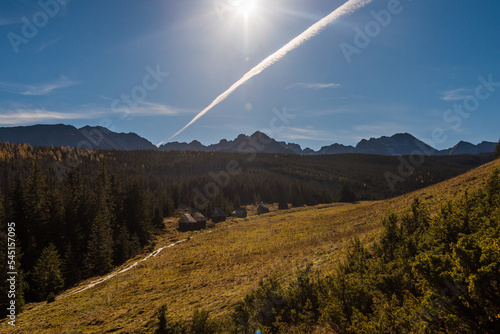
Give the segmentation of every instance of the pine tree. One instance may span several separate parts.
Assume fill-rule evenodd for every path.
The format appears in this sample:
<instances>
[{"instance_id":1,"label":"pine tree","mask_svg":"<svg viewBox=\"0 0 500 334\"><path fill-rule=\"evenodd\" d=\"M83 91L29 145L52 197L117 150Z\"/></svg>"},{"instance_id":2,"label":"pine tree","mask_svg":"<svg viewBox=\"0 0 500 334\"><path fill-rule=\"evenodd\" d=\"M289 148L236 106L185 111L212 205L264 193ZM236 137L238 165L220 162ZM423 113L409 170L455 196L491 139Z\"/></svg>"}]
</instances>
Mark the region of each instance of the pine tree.
<instances>
[{"instance_id":1,"label":"pine tree","mask_svg":"<svg viewBox=\"0 0 500 334\"><path fill-rule=\"evenodd\" d=\"M166 315L167 309L166 305L163 305L158 311L158 316L157 314L158 321L157 330L156 328L155 334L168 334L169 332L167 326L167 319Z\"/></svg>"},{"instance_id":2,"label":"pine tree","mask_svg":"<svg viewBox=\"0 0 500 334\"><path fill-rule=\"evenodd\" d=\"M86 271L89 276L96 275L102 275L110 271L112 267L113 246L112 233L110 225L110 214L105 204L102 201L99 205L99 210L95 218L92 223L91 234L90 234L87 246L87 255L85 261Z\"/></svg>"},{"instance_id":3,"label":"pine tree","mask_svg":"<svg viewBox=\"0 0 500 334\"><path fill-rule=\"evenodd\" d=\"M162 228L164 227L163 222L163 218L160 213L160 209L158 208L156 208L153 220L153 226L157 227L158 228Z\"/></svg>"},{"instance_id":4,"label":"pine tree","mask_svg":"<svg viewBox=\"0 0 500 334\"><path fill-rule=\"evenodd\" d=\"M113 244L111 224L110 204L109 197L109 178L104 165L101 165L98 172L97 179L97 204L96 202L97 211L96 215L91 224L90 235L88 239L86 256L84 261L87 275L102 275L110 271L112 267L113 251Z\"/></svg>"},{"instance_id":5,"label":"pine tree","mask_svg":"<svg viewBox=\"0 0 500 334\"><path fill-rule=\"evenodd\" d=\"M138 237L141 245L145 245L150 240L151 234L151 218L148 214L147 208L146 197L143 184L134 181L127 189L124 204L126 225L131 234Z\"/></svg>"},{"instance_id":6,"label":"pine tree","mask_svg":"<svg viewBox=\"0 0 500 334\"><path fill-rule=\"evenodd\" d=\"M302 189L298 184L294 184L292 188L292 190L291 203L293 207L298 207L304 205L305 202L303 194Z\"/></svg>"},{"instance_id":7,"label":"pine tree","mask_svg":"<svg viewBox=\"0 0 500 334\"><path fill-rule=\"evenodd\" d=\"M324 204L328 204L333 202L332 201L331 197L329 193L325 187L323 187L321 196L320 197L320 202Z\"/></svg>"},{"instance_id":8,"label":"pine tree","mask_svg":"<svg viewBox=\"0 0 500 334\"><path fill-rule=\"evenodd\" d=\"M60 232L65 231L64 216L64 208L63 201L61 197L60 193L57 188L50 190L49 199L49 218L48 225L46 231L49 241L54 243L58 249L62 249L66 241L66 237L65 233Z\"/></svg>"},{"instance_id":9,"label":"pine tree","mask_svg":"<svg viewBox=\"0 0 500 334\"><path fill-rule=\"evenodd\" d=\"M355 202L356 200L356 196L352 190L347 182L342 183L342 187L340 195L340 202L349 203Z\"/></svg>"},{"instance_id":10,"label":"pine tree","mask_svg":"<svg viewBox=\"0 0 500 334\"><path fill-rule=\"evenodd\" d=\"M80 265L80 258L74 250L74 247L69 243L64 253L64 260L63 273L66 287L70 287L79 282L82 278L82 269Z\"/></svg>"},{"instance_id":11,"label":"pine tree","mask_svg":"<svg viewBox=\"0 0 500 334\"><path fill-rule=\"evenodd\" d=\"M32 289L39 300L46 300L51 295L55 295L64 285L64 280L62 272L62 263L57 248L51 243L48 247L44 248L33 269L32 278L33 283Z\"/></svg>"},{"instance_id":12,"label":"pine tree","mask_svg":"<svg viewBox=\"0 0 500 334\"><path fill-rule=\"evenodd\" d=\"M170 195L166 195L165 200L163 207L163 217L170 217L174 215L175 208L174 205L174 201L173 201L171 196Z\"/></svg>"},{"instance_id":13,"label":"pine tree","mask_svg":"<svg viewBox=\"0 0 500 334\"><path fill-rule=\"evenodd\" d=\"M119 265L123 263L127 260L132 256L134 251L131 244L130 235L126 226L121 226L119 230L115 239L114 246L114 264Z\"/></svg>"},{"instance_id":14,"label":"pine tree","mask_svg":"<svg viewBox=\"0 0 500 334\"><path fill-rule=\"evenodd\" d=\"M92 209L90 192L84 184L80 169L77 167L69 173L65 182L64 196L64 225L65 245L60 249L64 249L64 275L67 286L71 286L82 279L84 258L87 247L86 243L90 234L91 223L93 219L92 215L93 211Z\"/></svg>"},{"instance_id":15,"label":"pine tree","mask_svg":"<svg viewBox=\"0 0 500 334\"><path fill-rule=\"evenodd\" d=\"M31 167L24 194L25 199L24 202L25 206L24 210L25 214L25 220L26 240L20 240L25 254L25 262L26 268L30 269L41 252L43 248L47 245L49 236L46 233L50 218L50 204L48 194L49 193L46 179L39 163L36 159Z\"/></svg>"},{"instance_id":16,"label":"pine tree","mask_svg":"<svg viewBox=\"0 0 500 334\"><path fill-rule=\"evenodd\" d=\"M398 222L399 220L397 214L389 214L388 217L383 220L382 225L384 226L384 230L380 238L380 244L383 258L387 261L393 260L395 256L395 251L401 239L401 233Z\"/></svg>"}]
</instances>

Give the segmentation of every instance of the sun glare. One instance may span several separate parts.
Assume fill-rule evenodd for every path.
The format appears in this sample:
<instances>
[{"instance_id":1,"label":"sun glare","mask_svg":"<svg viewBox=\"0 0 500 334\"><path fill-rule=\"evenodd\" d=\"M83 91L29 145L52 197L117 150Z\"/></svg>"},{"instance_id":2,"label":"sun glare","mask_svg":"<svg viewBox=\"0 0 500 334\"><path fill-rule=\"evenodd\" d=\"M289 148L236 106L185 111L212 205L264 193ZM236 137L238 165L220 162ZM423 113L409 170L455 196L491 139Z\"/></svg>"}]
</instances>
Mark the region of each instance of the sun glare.
<instances>
[{"instance_id":1,"label":"sun glare","mask_svg":"<svg viewBox=\"0 0 500 334\"><path fill-rule=\"evenodd\" d=\"M257 6L256 0L237 0L235 4L235 10L240 14L246 17L249 17L255 10Z\"/></svg>"}]
</instances>

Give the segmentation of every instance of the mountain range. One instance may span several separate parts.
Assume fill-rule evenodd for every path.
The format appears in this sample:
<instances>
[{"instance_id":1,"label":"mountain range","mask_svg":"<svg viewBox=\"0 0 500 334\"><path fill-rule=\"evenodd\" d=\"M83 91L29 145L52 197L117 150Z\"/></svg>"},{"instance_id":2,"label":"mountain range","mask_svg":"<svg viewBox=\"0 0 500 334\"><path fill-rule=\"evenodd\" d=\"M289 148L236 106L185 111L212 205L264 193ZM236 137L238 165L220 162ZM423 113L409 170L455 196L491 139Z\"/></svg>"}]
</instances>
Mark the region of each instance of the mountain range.
<instances>
[{"instance_id":1,"label":"mountain range","mask_svg":"<svg viewBox=\"0 0 500 334\"><path fill-rule=\"evenodd\" d=\"M335 143L315 151L309 148L302 149L300 145L276 140L259 131L249 136L241 134L233 140L222 139L219 143L206 146L195 140L189 143L170 142L158 147L146 139L134 133L118 133L99 126L95 127L87 126L79 128L69 125L57 124L55 125L38 125L0 128L0 142L19 143L24 143L36 146L58 146L108 150L163 150L186 151L225 152L247 152L251 150L262 153L283 154L317 155L351 153L385 155L394 156L415 154L436 155L452 155L490 153L495 151L497 143L484 141L476 145L462 141L453 147L443 150L438 150L426 144L422 141L407 133L400 133L389 137L385 136L378 138L363 139L355 146L348 146Z\"/></svg>"}]
</instances>

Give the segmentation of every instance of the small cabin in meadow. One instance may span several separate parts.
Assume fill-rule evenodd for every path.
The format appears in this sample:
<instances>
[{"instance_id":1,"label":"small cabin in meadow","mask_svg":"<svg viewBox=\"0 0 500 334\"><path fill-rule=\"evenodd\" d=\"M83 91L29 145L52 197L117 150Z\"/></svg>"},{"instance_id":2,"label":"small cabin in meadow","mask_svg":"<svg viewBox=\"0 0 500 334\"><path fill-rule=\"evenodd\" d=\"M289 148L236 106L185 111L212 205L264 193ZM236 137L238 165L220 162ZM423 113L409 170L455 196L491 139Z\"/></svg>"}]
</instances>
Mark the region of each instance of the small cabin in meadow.
<instances>
[{"instance_id":1,"label":"small cabin in meadow","mask_svg":"<svg viewBox=\"0 0 500 334\"><path fill-rule=\"evenodd\" d=\"M226 220L227 217L225 213L221 209L217 207L218 208L215 208L211 216L211 218L214 223L218 223Z\"/></svg>"},{"instance_id":2,"label":"small cabin in meadow","mask_svg":"<svg viewBox=\"0 0 500 334\"><path fill-rule=\"evenodd\" d=\"M179 230L183 231L187 231L198 230L204 228L206 228L206 218L204 225L202 221L199 222L189 214L188 215L187 213L182 215L179 221Z\"/></svg>"},{"instance_id":3,"label":"small cabin in meadow","mask_svg":"<svg viewBox=\"0 0 500 334\"><path fill-rule=\"evenodd\" d=\"M281 201L278 206L278 209L281 210L285 210L289 209L289 207L288 203L287 203L283 201Z\"/></svg>"},{"instance_id":4,"label":"small cabin in meadow","mask_svg":"<svg viewBox=\"0 0 500 334\"><path fill-rule=\"evenodd\" d=\"M246 208L238 208L233 211L231 215L234 217L241 218L246 218L247 216L247 212Z\"/></svg>"},{"instance_id":5,"label":"small cabin in meadow","mask_svg":"<svg viewBox=\"0 0 500 334\"><path fill-rule=\"evenodd\" d=\"M266 205L262 204L260 204L257 209L257 213L260 215L262 214L269 213L270 211L270 210Z\"/></svg>"},{"instance_id":6,"label":"small cabin in meadow","mask_svg":"<svg viewBox=\"0 0 500 334\"><path fill-rule=\"evenodd\" d=\"M319 201L317 200L313 197L312 197L308 199L306 204L308 205L306 206L315 206L319 204Z\"/></svg>"},{"instance_id":7,"label":"small cabin in meadow","mask_svg":"<svg viewBox=\"0 0 500 334\"><path fill-rule=\"evenodd\" d=\"M194 218L198 226L198 229L205 229L206 227L207 220L206 219L202 214L198 212L198 213L193 214L193 218Z\"/></svg>"}]
</instances>

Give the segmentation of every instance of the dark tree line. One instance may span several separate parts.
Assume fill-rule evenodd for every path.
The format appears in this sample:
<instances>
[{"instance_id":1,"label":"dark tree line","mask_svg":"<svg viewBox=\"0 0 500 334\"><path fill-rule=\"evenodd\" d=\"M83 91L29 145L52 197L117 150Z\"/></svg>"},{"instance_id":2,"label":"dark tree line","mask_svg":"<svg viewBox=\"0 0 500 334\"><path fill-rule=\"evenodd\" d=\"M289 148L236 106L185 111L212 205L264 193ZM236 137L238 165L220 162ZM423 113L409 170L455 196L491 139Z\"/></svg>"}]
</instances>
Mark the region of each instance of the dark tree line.
<instances>
[{"instance_id":1,"label":"dark tree line","mask_svg":"<svg viewBox=\"0 0 500 334\"><path fill-rule=\"evenodd\" d=\"M38 161L34 160L25 179L17 177L6 201L8 205L7 216L3 215L2 226L8 221L15 222L18 248L21 277L26 285L24 296L27 302L50 299L62 289L73 285L86 278L107 273L115 266L120 264L136 254L150 241L154 210L151 206L140 180L121 180L108 172L105 163L100 164L97 174L89 184L84 181L80 168L73 169L61 183L50 183ZM2 294L2 305L7 302L6 297Z\"/></svg>"}]
</instances>

